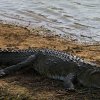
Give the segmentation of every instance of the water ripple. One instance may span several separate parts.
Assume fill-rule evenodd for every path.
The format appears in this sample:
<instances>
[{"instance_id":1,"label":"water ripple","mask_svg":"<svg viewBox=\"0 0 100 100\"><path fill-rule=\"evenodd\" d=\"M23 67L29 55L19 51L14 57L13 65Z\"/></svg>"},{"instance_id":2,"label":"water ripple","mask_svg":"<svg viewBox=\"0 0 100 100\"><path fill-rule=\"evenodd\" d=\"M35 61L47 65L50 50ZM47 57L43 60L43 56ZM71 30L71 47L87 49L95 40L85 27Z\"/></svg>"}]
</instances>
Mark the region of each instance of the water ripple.
<instances>
[{"instance_id":1,"label":"water ripple","mask_svg":"<svg viewBox=\"0 0 100 100\"><path fill-rule=\"evenodd\" d=\"M54 31L59 35L66 37L70 37L77 40L81 42L100 42L100 0L78 0L0 0L0 21L2 20L5 22L19 24L25 26L29 25L29 22L31 28L38 26L43 26L50 29Z\"/></svg>"}]
</instances>

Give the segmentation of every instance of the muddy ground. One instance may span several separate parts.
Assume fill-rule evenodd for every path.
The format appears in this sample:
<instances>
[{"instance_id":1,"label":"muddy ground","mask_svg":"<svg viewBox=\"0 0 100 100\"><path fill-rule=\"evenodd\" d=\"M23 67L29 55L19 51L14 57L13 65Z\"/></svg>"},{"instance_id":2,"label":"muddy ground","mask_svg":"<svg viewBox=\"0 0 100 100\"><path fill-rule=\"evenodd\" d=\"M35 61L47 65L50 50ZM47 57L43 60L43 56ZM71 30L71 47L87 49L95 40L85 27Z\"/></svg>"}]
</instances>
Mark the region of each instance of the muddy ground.
<instances>
[{"instance_id":1,"label":"muddy ground","mask_svg":"<svg viewBox=\"0 0 100 100\"><path fill-rule=\"evenodd\" d=\"M32 73L31 69L23 71L22 71L4 78L0 79L0 100L100 100L100 90L94 90L83 88L79 88L74 92L65 91L61 82L54 80L49 79L39 75L35 74ZM66 40L62 39L57 36L47 35L45 34L50 34L51 31L46 29L40 28L36 28L32 30L31 31L26 28L9 25L0 24L0 48L9 48L22 49L34 47L45 48L47 48L59 50L72 53L73 54L81 57L92 62L94 62L100 65L100 44L96 43L90 45L85 44L81 44L77 43L74 41ZM45 36L38 35L44 32Z\"/></svg>"}]
</instances>

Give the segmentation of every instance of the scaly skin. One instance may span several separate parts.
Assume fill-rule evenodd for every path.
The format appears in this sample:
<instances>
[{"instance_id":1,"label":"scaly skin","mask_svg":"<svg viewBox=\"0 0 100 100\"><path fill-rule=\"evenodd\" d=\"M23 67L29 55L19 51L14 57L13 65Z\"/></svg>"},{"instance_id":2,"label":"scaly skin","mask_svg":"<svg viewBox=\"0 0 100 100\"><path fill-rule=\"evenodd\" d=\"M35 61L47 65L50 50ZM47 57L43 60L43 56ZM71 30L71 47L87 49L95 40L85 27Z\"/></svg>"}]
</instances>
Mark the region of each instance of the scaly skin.
<instances>
[{"instance_id":1,"label":"scaly skin","mask_svg":"<svg viewBox=\"0 0 100 100\"><path fill-rule=\"evenodd\" d=\"M100 75L100 69L98 66L97 68L95 64L85 62L85 61L80 58L67 53L55 50L45 49L41 49L33 48L35 49L19 50L1 50L0 53L0 64L3 65L9 66L4 69L0 70L0 75L1 77L11 73L13 73L21 69L23 69L30 66L33 66L34 71L35 70L42 75L46 76L53 79L56 79L64 81L64 86L65 84L66 89L75 89L74 85L75 81L76 80L83 85L83 86L96 88L100 88L100 79L99 81Z\"/></svg>"}]
</instances>

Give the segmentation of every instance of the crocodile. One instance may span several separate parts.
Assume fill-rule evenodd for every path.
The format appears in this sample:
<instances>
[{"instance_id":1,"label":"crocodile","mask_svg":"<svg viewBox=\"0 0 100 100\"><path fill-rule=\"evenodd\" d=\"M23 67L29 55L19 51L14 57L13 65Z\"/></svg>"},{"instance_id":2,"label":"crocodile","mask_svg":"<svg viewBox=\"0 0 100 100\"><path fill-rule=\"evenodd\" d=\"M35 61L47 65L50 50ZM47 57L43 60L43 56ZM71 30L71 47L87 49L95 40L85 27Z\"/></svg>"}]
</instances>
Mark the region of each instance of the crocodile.
<instances>
[{"instance_id":1,"label":"crocodile","mask_svg":"<svg viewBox=\"0 0 100 100\"><path fill-rule=\"evenodd\" d=\"M86 61L79 57L78 57L66 52L55 50L43 48L32 48L34 49L18 50L8 49L6 50L0 50L0 65L6 66L6 67L0 70L0 77L2 77L10 74L25 68L30 68L30 66L41 75L43 75L49 78L63 81L64 83L64 87L69 90L74 90L77 83L78 83L85 87L90 88L100 88L100 67L97 67L97 65L93 63L89 62Z\"/></svg>"}]
</instances>

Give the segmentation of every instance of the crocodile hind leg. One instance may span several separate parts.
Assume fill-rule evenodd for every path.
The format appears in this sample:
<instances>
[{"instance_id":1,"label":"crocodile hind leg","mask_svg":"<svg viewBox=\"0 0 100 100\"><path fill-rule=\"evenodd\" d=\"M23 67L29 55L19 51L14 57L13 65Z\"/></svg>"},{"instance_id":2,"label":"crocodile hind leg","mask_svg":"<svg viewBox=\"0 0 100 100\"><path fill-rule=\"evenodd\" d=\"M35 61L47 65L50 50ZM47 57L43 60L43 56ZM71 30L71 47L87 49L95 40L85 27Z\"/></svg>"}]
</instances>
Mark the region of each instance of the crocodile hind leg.
<instances>
[{"instance_id":1,"label":"crocodile hind leg","mask_svg":"<svg viewBox=\"0 0 100 100\"><path fill-rule=\"evenodd\" d=\"M76 75L74 75L71 73L67 75L64 80L64 86L66 90L75 90L75 87L73 83L75 76Z\"/></svg>"},{"instance_id":2,"label":"crocodile hind leg","mask_svg":"<svg viewBox=\"0 0 100 100\"><path fill-rule=\"evenodd\" d=\"M19 63L15 65L10 66L6 68L0 70L0 77L2 77L9 74L14 73L17 71L20 71L18 70L23 69L33 64L36 58L36 55L32 55L30 56L26 59L26 60Z\"/></svg>"}]
</instances>

